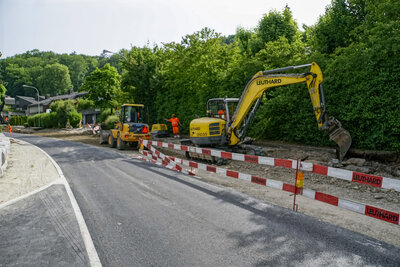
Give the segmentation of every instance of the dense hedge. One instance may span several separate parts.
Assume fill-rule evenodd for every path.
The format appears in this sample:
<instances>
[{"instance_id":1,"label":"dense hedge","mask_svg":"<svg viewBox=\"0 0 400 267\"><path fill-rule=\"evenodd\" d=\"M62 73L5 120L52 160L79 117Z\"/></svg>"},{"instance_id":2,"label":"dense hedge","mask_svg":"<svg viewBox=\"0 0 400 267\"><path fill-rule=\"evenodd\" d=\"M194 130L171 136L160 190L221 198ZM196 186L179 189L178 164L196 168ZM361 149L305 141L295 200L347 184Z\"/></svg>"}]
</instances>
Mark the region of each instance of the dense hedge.
<instances>
[{"instance_id":1,"label":"dense hedge","mask_svg":"<svg viewBox=\"0 0 400 267\"><path fill-rule=\"evenodd\" d=\"M70 124L73 128L78 127L79 123L82 119L82 114L76 112L76 111L68 114L62 122L57 119L61 116L58 113L54 112L48 113L44 113L40 114L40 127L45 128L65 128L67 125L69 119L70 123ZM35 114L37 115L29 116L27 122L28 122L28 126L33 127L38 127L39 125L39 114Z\"/></svg>"},{"instance_id":2,"label":"dense hedge","mask_svg":"<svg viewBox=\"0 0 400 267\"><path fill-rule=\"evenodd\" d=\"M28 117L26 116L12 116L10 119L10 124L13 125L23 125L28 122Z\"/></svg>"},{"instance_id":3,"label":"dense hedge","mask_svg":"<svg viewBox=\"0 0 400 267\"><path fill-rule=\"evenodd\" d=\"M54 102L50 105L51 113L40 113L40 127L47 128L62 128L66 127L69 122L72 127L78 127L80 122L82 119L82 114L78 113L75 108L74 101L70 100L65 101L58 101ZM39 127L39 114L35 114L37 115L29 116L27 120L28 126L33 127Z\"/></svg>"}]
</instances>

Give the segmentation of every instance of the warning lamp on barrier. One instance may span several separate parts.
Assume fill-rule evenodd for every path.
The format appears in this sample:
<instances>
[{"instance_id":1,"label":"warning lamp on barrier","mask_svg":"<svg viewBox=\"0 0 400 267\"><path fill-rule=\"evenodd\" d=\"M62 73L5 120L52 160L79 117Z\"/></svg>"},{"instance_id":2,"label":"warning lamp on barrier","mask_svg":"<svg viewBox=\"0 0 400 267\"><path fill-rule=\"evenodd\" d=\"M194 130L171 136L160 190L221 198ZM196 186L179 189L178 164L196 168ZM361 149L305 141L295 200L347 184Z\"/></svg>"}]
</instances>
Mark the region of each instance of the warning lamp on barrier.
<instances>
[{"instance_id":1,"label":"warning lamp on barrier","mask_svg":"<svg viewBox=\"0 0 400 267\"><path fill-rule=\"evenodd\" d=\"M296 186L298 188L303 188L304 186L304 174L303 172L299 172L297 173Z\"/></svg>"},{"instance_id":2,"label":"warning lamp on barrier","mask_svg":"<svg viewBox=\"0 0 400 267\"><path fill-rule=\"evenodd\" d=\"M142 140L139 140L139 142L140 146L139 146L141 150L144 150L144 146Z\"/></svg>"}]
</instances>

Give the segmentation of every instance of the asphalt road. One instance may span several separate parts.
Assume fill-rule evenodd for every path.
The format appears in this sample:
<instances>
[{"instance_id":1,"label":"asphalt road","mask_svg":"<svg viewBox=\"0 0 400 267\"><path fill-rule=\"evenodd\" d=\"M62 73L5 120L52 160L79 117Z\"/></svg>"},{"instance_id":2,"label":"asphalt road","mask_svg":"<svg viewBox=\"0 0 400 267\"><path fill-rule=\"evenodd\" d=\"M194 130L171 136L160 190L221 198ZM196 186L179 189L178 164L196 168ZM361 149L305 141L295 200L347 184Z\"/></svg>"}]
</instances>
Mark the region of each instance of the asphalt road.
<instances>
[{"instance_id":1,"label":"asphalt road","mask_svg":"<svg viewBox=\"0 0 400 267\"><path fill-rule=\"evenodd\" d=\"M250 198L245 195L220 187L208 184L196 178L186 176L124 155L115 150L48 138L13 134L13 136L36 145L46 151L60 166L71 187L81 209L103 266L269 266L273 265L296 266L336 265L341 266L400 266L400 249L384 243L298 213Z\"/></svg>"}]
</instances>

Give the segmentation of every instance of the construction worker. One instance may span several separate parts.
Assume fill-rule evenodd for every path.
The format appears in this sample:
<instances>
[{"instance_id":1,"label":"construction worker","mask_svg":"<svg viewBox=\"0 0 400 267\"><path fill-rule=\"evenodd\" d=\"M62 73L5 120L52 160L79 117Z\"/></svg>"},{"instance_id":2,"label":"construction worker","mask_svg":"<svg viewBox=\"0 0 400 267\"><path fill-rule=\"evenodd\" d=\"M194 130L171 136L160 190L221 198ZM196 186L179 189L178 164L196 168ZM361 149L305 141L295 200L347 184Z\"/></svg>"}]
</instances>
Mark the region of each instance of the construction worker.
<instances>
[{"instance_id":1,"label":"construction worker","mask_svg":"<svg viewBox=\"0 0 400 267\"><path fill-rule=\"evenodd\" d=\"M219 109L217 113L217 117L218 117L225 120L226 118L225 114L226 116L225 105L223 104L219 106Z\"/></svg>"},{"instance_id":2,"label":"construction worker","mask_svg":"<svg viewBox=\"0 0 400 267\"><path fill-rule=\"evenodd\" d=\"M173 130L174 136L174 138L178 138L180 137L179 132L179 126L182 126L179 120L176 116L175 114L172 114L170 119L165 119L163 120L171 122Z\"/></svg>"}]
</instances>

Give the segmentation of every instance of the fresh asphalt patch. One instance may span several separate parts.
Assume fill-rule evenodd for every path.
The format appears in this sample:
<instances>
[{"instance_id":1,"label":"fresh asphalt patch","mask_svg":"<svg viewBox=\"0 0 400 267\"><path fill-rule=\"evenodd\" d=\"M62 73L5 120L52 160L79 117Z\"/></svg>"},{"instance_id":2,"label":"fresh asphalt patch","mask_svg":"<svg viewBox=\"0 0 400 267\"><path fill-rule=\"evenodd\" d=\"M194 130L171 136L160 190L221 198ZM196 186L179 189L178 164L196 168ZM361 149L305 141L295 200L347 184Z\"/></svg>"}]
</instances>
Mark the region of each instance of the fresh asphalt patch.
<instances>
[{"instance_id":1,"label":"fresh asphalt patch","mask_svg":"<svg viewBox=\"0 0 400 267\"><path fill-rule=\"evenodd\" d=\"M89 261L74 212L64 185L58 184L49 187L35 194L17 202L0 209L0 266L27 266L89 266Z\"/></svg>"}]
</instances>

